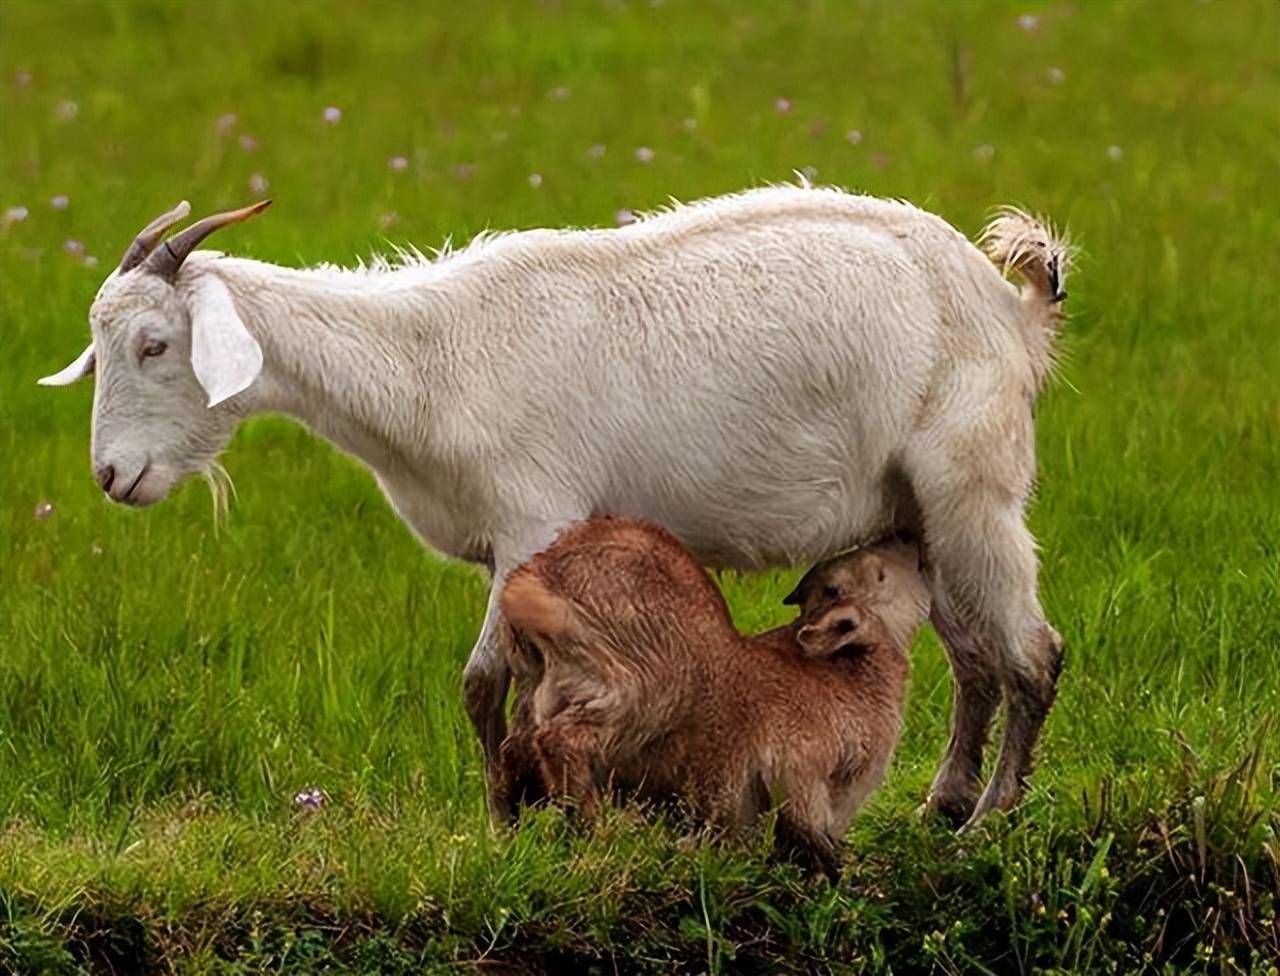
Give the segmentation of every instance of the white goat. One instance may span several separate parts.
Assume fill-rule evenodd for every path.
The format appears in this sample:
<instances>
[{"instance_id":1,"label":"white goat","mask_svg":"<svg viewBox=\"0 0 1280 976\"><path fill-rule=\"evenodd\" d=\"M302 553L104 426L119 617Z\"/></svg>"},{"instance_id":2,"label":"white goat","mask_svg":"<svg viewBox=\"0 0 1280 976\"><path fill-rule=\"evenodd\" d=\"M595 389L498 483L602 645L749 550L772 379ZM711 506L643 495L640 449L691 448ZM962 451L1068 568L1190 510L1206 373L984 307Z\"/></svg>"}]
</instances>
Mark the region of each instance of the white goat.
<instances>
[{"instance_id":1,"label":"white goat","mask_svg":"<svg viewBox=\"0 0 1280 976\"><path fill-rule=\"evenodd\" d=\"M70 367L41 382L61 385L96 370L91 454L99 481L113 500L141 506L162 499L182 478L211 466L243 417L268 410L293 416L367 463L396 510L428 546L490 567L494 584L481 634L464 671L465 700L491 768L506 730L502 707L508 683L496 597L507 574L572 522L599 512L651 519L671 529L704 563L741 569L815 561L891 531L915 532L925 540L936 626L948 648L956 678L953 738L930 795L933 808L960 819L1015 804L1054 691L1062 646L1038 604L1036 549L1022 517L1035 472L1032 403L1048 370L1067 251L1040 223L1008 211L987 229L989 260L949 224L908 204L813 187L764 188L674 208L618 230L536 230L482 238L461 252L391 268L297 270L192 249L213 230L257 213L265 204L205 219L163 243L164 233L190 210L185 203L146 227L102 286L90 310L92 345ZM1010 720L993 778L979 800L982 749L1002 689ZM991 263L1019 267L1029 284L1020 294Z\"/></svg>"}]
</instances>

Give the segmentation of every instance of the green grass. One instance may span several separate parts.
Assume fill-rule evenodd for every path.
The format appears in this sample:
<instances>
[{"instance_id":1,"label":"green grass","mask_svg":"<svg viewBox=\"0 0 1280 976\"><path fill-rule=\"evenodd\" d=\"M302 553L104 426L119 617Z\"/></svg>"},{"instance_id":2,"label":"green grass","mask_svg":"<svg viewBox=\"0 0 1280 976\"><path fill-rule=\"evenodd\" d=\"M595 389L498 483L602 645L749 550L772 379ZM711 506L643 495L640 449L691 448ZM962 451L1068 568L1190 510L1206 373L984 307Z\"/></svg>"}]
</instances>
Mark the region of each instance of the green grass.
<instances>
[{"instance_id":1,"label":"green grass","mask_svg":"<svg viewBox=\"0 0 1280 976\"><path fill-rule=\"evenodd\" d=\"M0 9L0 209L29 208L0 229L0 971L411 972L489 959L532 971L1133 971L1276 972L1280 844L1280 318L1276 304L1280 212L1280 7L1273 3L1158 4L530 3L497 5L5 3ZM948 669L931 634L916 647L907 730L888 780L851 833L848 878L833 890L763 858L620 815L587 832L546 811L514 833L491 833L485 819L479 752L460 705L459 672L479 623L486 585L474 570L421 551L358 467L286 421L247 424L225 457L240 496L220 529L200 484L143 513L108 506L88 473L90 385L52 392L33 385L82 349L93 291L141 224L185 196L199 213L250 201L254 173L268 180L276 208L217 241L227 249L285 263L348 262L403 241L427 247L491 227L614 223L615 213L788 178L809 166L821 181L914 200L974 234L993 204L1020 202L1067 222L1085 254L1071 282L1064 368L1037 410L1042 487L1031 520L1043 547L1043 599L1070 652L1030 795L1019 811L961 839L913 817L947 737ZM780 621L788 573L725 580L737 619L751 629ZM291 795L315 783L333 798L319 815L295 817ZM79 240L96 269L63 247Z\"/></svg>"}]
</instances>

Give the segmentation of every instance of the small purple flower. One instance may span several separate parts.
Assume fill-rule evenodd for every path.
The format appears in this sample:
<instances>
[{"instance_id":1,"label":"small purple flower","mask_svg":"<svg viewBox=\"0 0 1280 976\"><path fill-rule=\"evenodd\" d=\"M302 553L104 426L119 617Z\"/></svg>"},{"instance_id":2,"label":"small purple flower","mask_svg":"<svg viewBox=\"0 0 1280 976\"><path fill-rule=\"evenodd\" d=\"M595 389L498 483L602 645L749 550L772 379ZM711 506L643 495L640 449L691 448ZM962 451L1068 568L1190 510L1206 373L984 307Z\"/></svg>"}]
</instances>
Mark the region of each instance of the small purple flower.
<instances>
[{"instance_id":1,"label":"small purple flower","mask_svg":"<svg viewBox=\"0 0 1280 976\"><path fill-rule=\"evenodd\" d=\"M85 250L85 245L81 241L73 239L64 240L63 248L64 252L77 257L83 257Z\"/></svg>"},{"instance_id":2,"label":"small purple flower","mask_svg":"<svg viewBox=\"0 0 1280 976\"><path fill-rule=\"evenodd\" d=\"M259 144L255 137L247 133L242 133L238 138L237 142L242 151L248 153L257 150Z\"/></svg>"},{"instance_id":3,"label":"small purple flower","mask_svg":"<svg viewBox=\"0 0 1280 976\"><path fill-rule=\"evenodd\" d=\"M588 159L595 160L599 160L605 156L607 149L606 145L602 143L597 143L588 147L585 154Z\"/></svg>"},{"instance_id":4,"label":"small purple flower","mask_svg":"<svg viewBox=\"0 0 1280 976\"><path fill-rule=\"evenodd\" d=\"M55 111L55 115L58 120L66 122L74 119L78 115L79 109L78 103L71 99L65 99L58 103Z\"/></svg>"},{"instance_id":5,"label":"small purple flower","mask_svg":"<svg viewBox=\"0 0 1280 976\"><path fill-rule=\"evenodd\" d=\"M686 132L692 132L696 130L698 126L698 120L694 117L685 117L681 123L681 128Z\"/></svg>"},{"instance_id":6,"label":"small purple flower","mask_svg":"<svg viewBox=\"0 0 1280 976\"><path fill-rule=\"evenodd\" d=\"M543 182L543 178L541 174L535 172L530 174L528 177L528 182L531 187L536 189L541 187Z\"/></svg>"},{"instance_id":7,"label":"small purple flower","mask_svg":"<svg viewBox=\"0 0 1280 976\"><path fill-rule=\"evenodd\" d=\"M83 263L86 268L96 268L99 262L96 256L92 255L85 255L83 259Z\"/></svg>"},{"instance_id":8,"label":"small purple flower","mask_svg":"<svg viewBox=\"0 0 1280 976\"><path fill-rule=\"evenodd\" d=\"M219 116L215 122L215 129L219 134L225 135L235 128L238 123L238 115L234 112L228 112Z\"/></svg>"},{"instance_id":9,"label":"small purple flower","mask_svg":"<svg viewBox=\"0 0 1280 976\"><path fill-rule=\"evenodd\" d=\"M29 88L33 80L32 72L25 70L18 70L14 76L14 80L18 87L23 88Z\"/></svg>"},{"instance_id":10,"label":"small purple flower","mask_svg":"<svg viewBox=\"0 0 1280 976\"><path fill-rule=\"evenodd\" d=\"M393 211L381 213L379 220L379 227L385 230L394 224L398 221L398 214Z\"/></svg>"},{"instance_id":11,"label":"small purple flower","mask_svg":"<svg viewBox=\"0 0 1280 976\"><path fill-rule=\"evenodd\" d=\"M54 508L53 504L47 501L41 501L35 506L34 513L34 518L41 521L46 520L52 516L54 512Z\"/></svg>"},{"instance_id":12,"label":"small purple flower","mask_svg":"<svg viewBox=\"0 0 1280 976\"><path fill-rule=\"evenodd\" d=\"M1039 18L1035 15L1027 13L1020 15L1017 19L1018 26L1024 31L1029 32L1036 30L1039 25Z\"/></svg>"},{"instance_id":13,"label":"small purple flower","mask_svg":"<svg viewBox=\"0 0 1280 976\"><path fill-rule=\"evenodd\" d=\"M973 158L980 162L988 162L995 156L995 147L988 143L984 143L974 148L972 152Z\"/></svg>"},{"instance_id":14,"label":"small purple flower","mask_svg":"<svg viewBox=\"0 0 1280 976\"><path fill-rule=\"evenodd\" d=\"M549 98L555 101L564 101L568 99L571 93L570 87L564 85L560 85L551 89L548 94Z\"/></svg>"},{"instance_id":15,"label":"small purple flower","mask_svg":"<svg viewBox=\"0 0 1280 976\"><path fill-rule=\"evenodd\" d=\"M317 787L307 787L293 796L293 806L296 811L304 813L313 813L319 810L328 803L329 798L325 791Z\"/></svg>"},{"instance_id":16,"label":"small purple flower","mask_svg":"<svg viewBox=\"0 0 1280 976\"><path fill-rule=\"evenodd\" d=\"M255 194L261 194L266 192L269 188L270 184L268 179L262 173L254 173L249 177L248 186L251 192Z\"/></svg>"},{"instance_id":17,"label":"small purple flower","mask_svg":"<svg viewBox=\"0 0 1280 976\"><path fill-rule=\"evenodd\" d=\"M636 216L629 208L620 208L615 214L615 224L620 227L634 224L637 220Z\"/></svg>"},{"instance_id":18,"label":"small purple flower","mask_svg":"<svg viewBox=\"0 0 1280 976\"><path fill-rule=\"evenodd\" d=\"M408 161L406 157L402 155L397 155L392 157L388 161L388 166L394 172L402 172L408 169Z\"/></svg>"},{"instance_id":19,"label":"small purple flower","mask_svg":"<svg viewBox=\"0 0 1280 976\"><path fill-rule=\"evenodd\" d=\"M51 207L56 210L64 211L69 208L70 201L68 196L64 194L60 194L51 198L49 202Z\"/></svg>"},{"instance_id":20,"label":"small purple flower","mask_svg":"<svg viewBox=\"0 0 1280 976\"><path fill-rule=\"evenodd\" d=\"M29 210L26 206L16 205L8 208L5 212L4 223L17 223L26 220L29 214Z\"/></svg>"},{"instance_id":21,"label":"small purple flower","mask_svg":"<svg viewBox=\"0 0 1280 976\"><path fill-rule=\"evenodd\" d=\"M655 157L655 153L653 149L646 146L640 146L634 152L634 157L639 163L646 164L651 163Z\"/></svg>"},{"instance_id":22,"label":"small purple flower","mask_svg":"<svg viewBox=\"0 0 1280 976\"><path fill-rule=\"evenodd\" d=\"M859 145L863 140L863 133L857 129L852 129L845 133L845 137L846 141L853 145Z\"/></svg>"},{"instance_id":23,"label":"small purple flower","mask_svg":"<svg viewBox=\"0 0 1280 976\"><path fill-rule=\"evenodd\" d=\"M780 97L775 99L773 104L774 110L777 114L787 114L791 111L792 104L790 100L784 97Z\"/></svg>"},{"instance_id":24,"label":"small purple flower","mask_svg":"<svg viewBox=\"0 0 1280 976\"><path fill-rule=\"evenodd\" d=\"M1108 158L1113 161L1120 161L1124 156L1124 150L1119 146L1114 144L1107 147L1106 153Z\"/></svg>"},{"instance_id":25,"label":"small purple flower","mask_svg":"<svg viewBox=\"0 0 1280 976\"><path fill-rule=\"evenodd\" d=\"M1047 80L1052 84L1061 84L1066 78L1065 72L1061 68L1054 66L1050 66L1046 72Z\"/></svg>"},{"instance_id":26,"label":"small purple flower","mask_svg":"<svg viewBox=\"0 0 1280 976\"><path fill-rule=\"evenodd\" d=\"M331 125L336 125L341 119L343 114L341 109L335 106L328 106L324 108L322 115L323 121Z\"/></svg>"}]
</instances>

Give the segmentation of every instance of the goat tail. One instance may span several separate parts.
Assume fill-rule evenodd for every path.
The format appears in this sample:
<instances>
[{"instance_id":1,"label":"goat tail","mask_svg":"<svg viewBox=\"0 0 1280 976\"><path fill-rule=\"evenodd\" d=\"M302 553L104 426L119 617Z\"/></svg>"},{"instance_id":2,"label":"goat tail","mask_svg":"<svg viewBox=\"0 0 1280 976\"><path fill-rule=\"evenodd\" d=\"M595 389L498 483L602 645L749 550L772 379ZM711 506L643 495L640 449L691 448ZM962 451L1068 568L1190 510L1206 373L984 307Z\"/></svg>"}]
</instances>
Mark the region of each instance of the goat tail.
<instances>
[{"instance_id":1,"label":"goat tail","mask_svg":"<svg viewBox=\"0 0 1280 976\"><path fill-rule=\"evenodd\" d=\"M1011 269L1019 272L1033 292L1027 297L1043 306L1058 307L1067 296L1064 286L1072 255L1070 243L1064 235L1060 235L1049 222L1014 207L1003 207L985 227L978 241L990 260L1005 274Z\"/></svg>"}]
</instances>

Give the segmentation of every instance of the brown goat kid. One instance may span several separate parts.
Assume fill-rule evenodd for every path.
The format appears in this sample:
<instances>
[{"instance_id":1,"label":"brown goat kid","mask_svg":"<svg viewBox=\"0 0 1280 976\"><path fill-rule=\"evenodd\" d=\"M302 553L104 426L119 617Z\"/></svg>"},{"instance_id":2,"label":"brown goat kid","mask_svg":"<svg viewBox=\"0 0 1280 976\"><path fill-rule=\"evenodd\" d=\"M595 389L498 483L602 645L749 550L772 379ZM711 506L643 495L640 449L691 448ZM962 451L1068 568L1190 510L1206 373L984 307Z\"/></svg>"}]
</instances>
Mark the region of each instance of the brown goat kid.
<instances>
[{"instance_id":1,"label":"brown goat kid","mask_svg":"<svg viewBox=\"0 0 1280 976\"><path fill-rule=\"evenodd\" d=\"M582 815L593 815L606 791L617 789L648 800L684 801L698 820L735 832L749 829L765 810L778 806L778 841L832 876L838 874L841 839L856 810L881 781L899 734L911 639L930 608L915 544L885 541L812 568L787 601L802 607L795 623L747 639L735 630L722 595L688 551L670 533L646 522L599 517L570 527L552 545L512 574L501 596L501 610L517 633L510 650L511 665L522 687L521 713L506 747L508 789L535 756L546 791L574 801Z\"/></svg>"}]
</instances>

